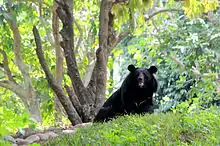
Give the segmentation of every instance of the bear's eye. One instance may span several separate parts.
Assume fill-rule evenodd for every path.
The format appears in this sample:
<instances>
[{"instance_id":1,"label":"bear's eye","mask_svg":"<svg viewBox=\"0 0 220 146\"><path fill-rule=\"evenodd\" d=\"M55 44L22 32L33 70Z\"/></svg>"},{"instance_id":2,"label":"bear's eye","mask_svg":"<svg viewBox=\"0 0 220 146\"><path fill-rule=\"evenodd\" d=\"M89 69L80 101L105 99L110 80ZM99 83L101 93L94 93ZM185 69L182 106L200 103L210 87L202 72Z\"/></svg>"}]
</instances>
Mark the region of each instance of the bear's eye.
<instances>
[{"instance_id":1,"label":"bear's eye","mask_svg":"<svg viewBox=\"0 0 220 146\"><path fill-rule=\"evenodd\" d=\"M144 78L147 80L149 80L149 77L147 73L144 73Z\"/></svg>"},{"instance_id":2,"label":"bear's eye","mask_svg":"<svg viewBox=\"0 0 220 146\"><path fill-rule=\"evenodd\" d=\"M146 74L145 76L146 80L148 80L148 76Z\"/></svg>"}]
</instances>

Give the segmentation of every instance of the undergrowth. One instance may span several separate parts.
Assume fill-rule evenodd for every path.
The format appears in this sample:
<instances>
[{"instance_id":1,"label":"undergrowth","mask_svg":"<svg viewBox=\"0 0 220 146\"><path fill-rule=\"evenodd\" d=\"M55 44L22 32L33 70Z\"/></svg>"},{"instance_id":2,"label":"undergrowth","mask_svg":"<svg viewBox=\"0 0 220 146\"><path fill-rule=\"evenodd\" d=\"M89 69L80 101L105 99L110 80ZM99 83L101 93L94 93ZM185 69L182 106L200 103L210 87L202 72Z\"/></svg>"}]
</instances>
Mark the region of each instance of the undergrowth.
<instances>
[{"instance_id":1,"label":"undergrowth","mask_svg":"<svg viewBox=\"0 0 220 146\"><path fill-rule=\"evenodd\" d=\"M52 141L47 141L44 145L50 146L57 145L69 145L67 146L76 145L104 145L102 146L109 145L136 145L140 146L145 145L149 146L184 145L198 145L213 146L220 145L220 115L219 108L212 108L205 110L189 114L171 113L173 112L165 113L146 114L143 116L137 115L127 116L123 116L103 124L101 123L96 123L91 126L79 129L77 131L75 135L63 135Z\"/></svg>"}]
</instances>

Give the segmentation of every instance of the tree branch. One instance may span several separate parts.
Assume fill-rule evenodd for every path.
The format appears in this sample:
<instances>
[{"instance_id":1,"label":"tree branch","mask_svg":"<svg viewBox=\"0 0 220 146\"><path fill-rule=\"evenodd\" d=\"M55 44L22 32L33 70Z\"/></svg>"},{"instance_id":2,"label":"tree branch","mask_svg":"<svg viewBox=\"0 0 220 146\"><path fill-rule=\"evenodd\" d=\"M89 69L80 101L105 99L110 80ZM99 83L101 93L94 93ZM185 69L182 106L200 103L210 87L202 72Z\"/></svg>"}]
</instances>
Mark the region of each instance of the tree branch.
<instances>
[{"instance_id":1,"label":"tree branch","mask_svg":"<svg viewBox=\"0 0 220 146\"><path fill-rule=\"evenodd\" d=\"M76 93L77 97L79 97L80 103L83 104L91 103L92 101L91 99L87 98L86 92L87 92L85 87L84 86L79 73L78 67L76 61L74 49L74 36L73 21L72 8L70 4L67 4L67 1L63 1L63 3L56 1L58 4L57 13L63 24L63 27L60 33L62 35L63 41L61 42L61 46L64 50L66 61L68 69L67 72L72 82L72 85Z\"/></svg>"},{"instance_id":2,"label":"tree branch","mask_svg":"<svg viewBox=\"0 0 220 146\"><path fill-rule=\"evenodd\" d=\"M42 17L42 1L40 0L38 0L38 3L39 7L38 5L39 11L39 16Z\"/></svg>"},{"instance_id":3,"label":"tree branch","mask_svg":"<svg viewBox=\"0 0 220 146\"><path fill-rule=\"evenodd\" d=\"M113 38L114 40L113 23L113 16L111 13L111 9L114 2L114 0L102 0L101 3L100 8L100 12L99 23L100 21L99 30L99 47L96 51L96 61L88 87L90 94L96 93L95 97L96 97L95 101L95 105L98 107L94 113L102 106L105 100L105 96L106 84L107 76L106 78L107 70L106 68L107 64L107 59L109 54L108 53L110 49L109 43L111 42L110 38Z\"/></svg>"},{"instance_id":4,"label":"tree branch","mask_svg":"<svg viewBox=\"0 0 220 146\"><path fill-rule=\"evenodd\" d=\"M55 44L56 58L56 80L59 85L62 85L62 81L63 65L63 52L61 47L60 44L59 27L59 19L56 12L57 5L54 1L53 12L52 21L53 35Z\"/></svg>"},{"instance_id":5,"label":"tree branch","mask_svg":"<svg viewBox=\"0 0 220 146\"><path fill-rule=\"evenodd\" d=\"M108 0L103 0L101 1L100 11L100 15L99 22L100 22L99 29L99 47L96 51L96 58L95 67L94 67L90 81L87 87L89 90L90 94L96 94L95 97L96 97L95 102L97 109L102 106L105 100L106 79L107 58L114 47L125 37L130 33L128 32L124 32L120 33L117 38L114 32L114 27L113 23L114 17L111 13L112 5L116 3L123 2L127 2L123 0L118 1Z\"/></svg>"},{"instance_id":6,"label":"tree branch","mask_svg":"<svg viewBox=\"0 0 220 146\"><path fill-rule=\"evenodd\" d=\"M17 25L12 19L8 18L7 20L11 29L13 33L14 43L14 47L15 61L18 67L21 72L24 79L24 83L25 89L30 89L32 90L33 88L28 68L26 67L21 57L21 38L19 30ZM12 14L10 9L8 9L8 11L9 12L11 16Z\"/></svg>"},{"instance_id":7,"label":"tree branch","mask_svg":"<svg viewBox=\"0 0 220 146\"><path fill-rule=\"evenodd\" d=\"M126 32L121 32L116 39L115 42L112 42L113 45L112 45L110 50L112 51L113 48L122 40L130 34L130 32L128 31L124 31Z\"/></svg>"},{"instance_id":8,"label":"tree branch","mask_svg":"<svg viewBox=\"0 0 220 146\"><path fill-rule=\"evenodd\" d=\"M82 110L81 105L74 91L74 89L71 89L68 85L64 85L65 88L72 103L76 109L79 115L83 115L83 111Z\"/></svg>"},{"instance_id":9,"label":"tree branch","mask_svg":"<svg viewBox=\"0 0 220 146\"><path fill-rule=\"evenodd\" d=\"M78 39L75 50L78 51L80 44L82 40L83 32L80 26L74 17L73 16L73 21L76 25L76 26L80 33L79 39Z\"/></svg>"},{"instance_id":10,"label":"tree branch","mask_svg":"<svg viewBox=\"0 0 220 146\"><path fill-rule=\"evenodd\" d=\"M170 55L169 57L174 61L180 66L182 71L185 70L185 67L183 63L175 57L174 57Z\"/></svg>"},{"instance_id":11,"label":"tree branch","mask_svg":"<svg viewBox=\"0 0 220 146\"><path fill-rule=\"evenodd\" d=\"M211 77L215 77L215 80L220 83L220 78L219 80L220 74L220 73L203 73L203 74L198 70L200 69L195 68L197 67L192 66L192 69L191 69L194 74L200 77L206 77L210 78Z\"/></svg>"},{"instance_id":12,"label":"tree branch","mask_svg":"<svg viewBox=\"0 0 220 146\"><path fill-rule=\"evenodd\" d=\"M27 93L27 90L25 90L19 85L11 81L6 80L2 80L1 82L0 80L0 86L11 91L20 97L20 98L23 102L26 108L29 110L30 103L29 102L27 98L29 98L30 95L28 91ZM33 116L32 114L31 116Z\"/></svg>"},{"instance_id":13,"label":"tree branch","mask_svg":"<svg viewBox=\"0 0 220 146\"><path fill-rule=\"evenodd\" d=\"M215 79L214 78L215 81L220 83L220 78L219 80L220 74L220 73L210 73L212 74L208 73L204 73L202 74L199 70L199 69L193 66L192 67L191 71L196 75L200 77L214 77ZM184 65L178 58L170 56L170 58L174 61L180 66L182 71L186 70L185 66Z\"/></svg>"},{"instance_id":14,"label":"tree branch","mask_svg":"<svg viewBox=\"0 0 220 146\"><path fill-rule=\"evenodd\" d=\"M0 81L0 86L9 90L10 90L16 94L20 97L22 98L20 99L25 99L26 95L26 93L24 89L19 86L20 85L13 83L15 82L4 80L2 81Z\"/></svg>"},{"instance_id":15,"label":"tree branch","mask_svg":"<svg viewBox=\"0 0 220 146\"><path fill-rule=\"evenodd\" d=\"M56 71L55 75L56 81L58 85L62 86L63 72L63 59L64 61L63 51L60 45L59 27L59 19L56 12L57 6L57 4L54 0L53 4L52 17L52 26L54 42L55 46L56 58ZM60 120L61 121L62 121L62 117L59 116L59 114L63 114L65 113L63 109L62 105L59 100L55 93L54 100L54 104L56 112L55 115L56 121Z\"/></svg>"},{"instance_id":16,"label":"tree branch","mask_svg":"<svg viewBox=\"0 0 220 146\"><path fill-rule=\"evenodd\" d=\"M12 76L11 72L9 68L8 62L8 58L5 52L5 51L0 49L0 52L3 56L3 67L5 71L5 73L7 76L9 81L11 81L15 83L16 84L17 84L13 77Z\"/></svg>"},{"instance_id":17,"label":"tree branch","mask_svg":"<svg viewBox=\"0 0 220 146\"><path fill-rule=\"evenodd\" d=\"M57 84L57 83L49 69L46 63L42 49L41 41L39 33L36 27L34 25L33 31L35 39L36 47L36 52L40 63L46 75L47 80L49 84L56 94L64 108L67 113L68 117L72 124L72 125L76 125L77 124L82 123L81 119L73 106L69 98L67 97L66 96L61 86Z\"/></svg>"},{"instance_id":18,"label":"tree branch","mask_svg":"<svg viewBox=\"0 0 220 146\"><path fill-rule=\"evenodd\" d=\"M0 63L0 68L1 66L0 71L4 73L5 72L3 68L4 68L2 63L1 65Z\"/></svg>"},{"instance_id":19,"label":"tree branch","mask_svg":"<svg viewBox=\"0 0 220 146\"><path fill-rule=\"evenodd\" d=\"M145 22L146 22L156 15L160 13L171 11L182 11L184 10L173 8L169 9L162 9L158 10L155 12L154 12L151 14L147 16L145 16Z\"/></svg>"},{"instance_id":20,"label":"tree branch","mask_svg":"<svg viewBox=\"0 0 220 146\"><path fill-rule=\"evenodd\" d=\"M213 17L213 11L210 11L206 14L204 14L204 17L208 19L208 22L209 20L212 24L216 24L217 22L218 21L214 18Z\"/></svg>"}]
</instances>

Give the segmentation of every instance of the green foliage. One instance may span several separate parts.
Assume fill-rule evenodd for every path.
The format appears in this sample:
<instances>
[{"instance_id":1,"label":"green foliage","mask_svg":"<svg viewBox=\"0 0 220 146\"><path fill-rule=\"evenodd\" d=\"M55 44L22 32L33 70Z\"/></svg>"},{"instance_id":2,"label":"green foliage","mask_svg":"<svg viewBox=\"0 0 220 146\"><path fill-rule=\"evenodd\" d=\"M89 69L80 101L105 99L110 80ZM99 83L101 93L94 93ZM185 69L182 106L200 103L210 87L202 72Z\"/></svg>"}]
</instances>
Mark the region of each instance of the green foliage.
<instances>
[{"instance_id":1,"label":"green foliage","mask_svg":"<svg viewBox=\"0 0 220 146\"><path fill-rule=\"evenodd\" d=\"M128 28L133 30L135 31L131 33L136 33L140 35L142 34L144 30L144 26L146 25L145 18L146 20L146 14L150 15L153 13L150 13L149 8L154 5L166 5L167 8L176 8L183 9L185 13L189 18L202 16L201 15L204 13L206 13L210 11L216 10L218 6L219 5L217 0L210 1L208 0L184 0L183 3L177 2L173 1L175 0L164 1L142 0L130 0L123 3L120 3L113 5L112 12L115 16L115 22L117 23L114 23L115 27L120 31L123 27L123 29L127 29ZM164 15L162 16L165 18L168 16Z\"/></svg>"},{"instance_id":2,"label":"green foliage","mask_svg":"<svg viewBox=\"0 0 220 146\"><path fill-rule=\"evenodd\" d=\"M5 135L15 133L18 129L18 127L21 133L22 131L21 127L27 127L27 126L31 128L35 128L35 122L28 118L30 117L28 113L27 112L23 110L21 113L17 113L12 110L9 109L5 107L0 106L0 137L4 136ZM5 140L4 142L1 138L0 141L0 145L3 144L5 144Z\"/></svg>"},{"instance_id":3,"label":"green foliage","mask_svg":"<svg viewBox=\"0 0 220 146\"><path fill-rule=\"evenodd\" d=\"M49 146L58 145L159 145L216 145L220 144L219 135L219 130L220 114L218 108L213 108L202 111L200 111L191 114L169 113L164 114L160 113L149 115L147 114L143 116L136 115L119 117L119 118L109 122L103 124L99 123L89 127L78 129L75 135L65 135L60 137L53 141L49 141L44 144Z\"/></svg>"},{"instance_id":4,"label":"green foliage","mask_svg":"<svg viewBox=\"0 0 220 146\"><path fill-rule=\"evenodd\" d=\"M145 15L149 7L153 5L153 0L130 0L124 3L119 3L113 6L112 11L115 16L114 18L115 31L119 31L123 29L128 29L132 30L131 35L125 39L119 47L114 49L108 61L109 79L107 83L108 93L110 95L116 84L113 80L113 70L116 62L121 63L119 60L124 60L126 64L122 72L122 78L127 73L125 69L128 63L136 63L139 67L150 65L154 63L160 68L158 78L161 84L160 93L157 97L158 101L166 105L169 103L168 109L180 101L185 100L185 97L190 98L195 103L200 106L202 101L210 101L206 99L217 98L214 91L218 85L207 78L202 80L198 79L194 85L193 81L198 78L193 75L189 68L196 63L192 62L196 59L200 67L202 73L209 73L213 80L215 72L219 71L219 60L215 60L217 55L211 51L219 51L220 42L219 39L219 21L215 26L207 23L202 19L190 20L192 19L183 19L183 16L172 15L175 19L170 20L170 16L165 14L159 14L154 21L155 25L162 31L156 32L152 21L148 22L146 28ZM15 80L19 85L23 86L24 80L18 68L14 62L13 41L13 35L6 19L11 19L18 25L21 36L21 54L24 62L29 70L33 85L41 104L41 108L43 119L43 125L53 125L54 121L54 103L53 99L54 95L53 91L49 87L35 52L35 46L32 31L33 24L38 26L47 63L55 76L56 59L54 43L52 33L52 10L53 0L42 0L41 10L37 1L19 1L15 0L9 1L4 0L0 7L0 48L6 52L9 62L9 67ZM79 43L79 47L75 52L79 70L81 77L85 75L87 65L94 60L94 52L98 45L99 12L100 0L74 0L74 17L80 28L75 23L74 28L74 38L75 46ZM1 97L4 109L12 113L12 115L20 120L18 116L25 111L22 103L14 93L7 91L3 88L0 88ZM195 17L200 8L204 12L215 9L217 5L209 1L204 5L206 1L196 2L199 7L194 8L195 0L186 1L186 12L193 13ZM187 68L186 73L179 73L181 72L177 64L167 57L176 54L183 61ZM64 63L63 83L70 84L70 80L66 73L66 66ZM171 0L167 3L167 8L180 7L175 1ZM0 74L0 80L8 80L1 69ZM189 91L184 88L190 86L193 84L194 89ZM7 8L11 9L12 14L7 13ZM14 126L14 129L21 126L21 124ZM208 64L210 71L204 67ZM0 63L2 63L2 55L0 55ZM187 100L188 105L191 104L191 100ZM194 98L194 93L198 96ZM78 41L82 39L81 43ZM195 100L198 98L202 100Z\"/></svg>"},{"instance_id":5,"label":"green foliage","mask_svg":"<svg viewBox=\"0 0 220 146\"><path fill-rule=\"evenodd\" d=\"M19 85L23 87L24 79L14 61L13 38L13 34L7 22L8 18L12 19L17 24L21 37L21 51L22 59L29 70L31 79L38 98L40 102L43 121L43 126L54 125L55 124L54 111L54 93L49 86L45 77L45 75L38 60L35 50L35 44L32 31L33 25L37 25L41 38L45 57L50 69L55 77L56 59L52 28L52 20L53 0L45 0L39 3L36 1L20 1L14 0L12 1L3 1L0 5L0 32L1 30L0 39L0 49L3 49L7 55L10 69L13 77ZM80 28L75 23L74 28L75 47L79 43L79 48L75 51L80 75L83 77L86 71L86 68L89 63L94 60L94 51L98 44L98 33L100 1L96 0L91 1L89 0L78 0L74 2L74 17ZM0 90L0 94L3 94L1 98L3 98L3 106L12 112L16 111L23 112L24 106L18 96L11 92L7 91L7 94L4 94L5 89L1 87ZM70 80L66 72L66 65L64 61L63 83L70 85ZM0 80L7 80L7 76L4 73L2 68L0 74ZM2 65L3 58L0 53L0 62ZM9 7L12 13L12 14L7 13ZM82 37L82 41L78 41L80 37ZM59 30L61 29L62 25L59 25ZM89 61L88 56L92 58ZM40 3L41 7L39 7Z\"/></svg>"},{"instance_id":6,"label":"green foliage","mask_svg":"<svg viewBox=\"0 0 220 146\"><path fill-rule=\"evenodd\" d=\"M169 67L173 70L171 71L166 70L167 73L163 72L162 74L170 75L170 77L174 79L169 79L170 81L167 87L164 83L165 87L163 90L159 90L160 93L166 91L170 87L176 89L169 93L173 92L173 96L174 102L179 101L184 101L185 99L189 99L188 104L195 107L195 103L197 106L197 108L210 106L210 102L214 100L219 102L219 98L217 96L216 85L220 84L216 81L215 74L219 72L219 59L218 54L215 50L219 50L220 48L212 47L210 40L211 36L216 34L219 29L219 25L213 25L212 23L206 22L202 19L195 19L191 20L187 19L181 19L177 21L176 28L168 29L165 31L161 31L157 37L159 38L161 43L158 50L165 52L166 57L176 56L171 60L166 63L170 62L170 65L176 62L176 66ZM183 63L185 72L180 75L181 70L179 65L179 61ZM194 72L198 70L200 75L198 75ZM207 74L208 72L208 76L203 76L203 74ZM196 98L198 100L192 100ZM163 58L167 61L168 59ZM173 76L171 75L176 74Z\"/></svg>"},{"instance_id":7,"label":"green foliage","mask_svg":"<svg viewBox=\"0 0 220 146\"><path fill-rule=\"evenodd\" d=\"M30 144L30 146L41 146L41 145L37 143L32 143L34 144Z\"/></svg>"},{"instance_id":8,"label":"green foliage","mask_svg":"<svg viewBox=\"0 0 220 146\"><path fill-rule=\"evenodd\" d=\"M183 105L184 112L189 112L198 108L206 108L213 104L219 104L220 98L219 93L217 93L217 88L219 84L216 77L216 73L220 71L219 65L220 59L219 61L220 56L218 52L220 49L218 44L219 40L218 33L220 29L219 20L216 24L211 23L205 19L198 18L196 19L188 19L181 15L172 14L172 19L167 18L163 13L154 18L154 24L150 22L147 28L146 35L138 35L134 37L129 37L122 42L119 47L125 52L122 56L123 60L120 60L121 68L126 68L128 64L133 63L140 67L148 67L154 63L158 69L157 77L159 84L159 89L156 95L155 100L156 105L158 105L160 111L166 111L173 107ZM121 81L125 76L128 71L124 69L120 71ZM218 10L214 15L219 16ZM199 70L199 75L195 72ZM156 31L155 30L155 25L157 26Z\"/></svg>"},{"instance_id":9,"label":"green foliage","mask_svg":"<svg viewBox=\"0 0 220 146\"><path fill-rule=\"evenodd\" d=\"M197 17L201 15L201 14L205 12L206 13L211 10L215 10L217 7L219 2L217 1L219 0L184 0L184 7L185 13L186 13L188 17Z\"/></svg>"},{"instance_id":10,"label":"green foliage","mask_svg":"<svg viewBox=\"0 0 220 146\"><path fill-rule=\"evenodd\" d=\"M115 5L114 5L112 9L112 13L118 18L118 20L120 23L125 22L129 20L129 11L125 5L117 4Z\"/></svg>"},{"instance_id":11,"label":"green foliage","mask_svg":"<svg viewBox=\"0 0 220 146\"><path fill-rule=\"evenodd\" d=\"M36 123L31 119L30 120L30 116L26 111L18 98L8 90L0 90L0 137L5 136L3 135L13 134L19 130L21 132L22 132L22 128L27 127L34 128L36 127ZM7 145L4 143L6 142L1 139L0 140L0 145Z\"/></svg>"},{"instance_id":12,"label":"green foliage","mask_svg":"<svg viewBox=\"0 0 220 146\"><path fill-rule=\"evenodd\" d=\"M147 10L152 6L153 2L153 0L129 0L129 1L122 3L120 3L113 5L112 10L112 12L115 17L114 24L117 31L120 32L121 29L129 29L127 28L134 30L138 33L144 32L143 31L143 25L145 25L144 15ZM135 28L137 29L134 29Z\"/></svg>"},{"instance_id":13,"label":"green foliage","mask_svg":"<svg viewBox=\"0 0 220 146\"><path fill-rule=\"evenodd\" d=\"M130 10L134 12L135 11L139 11L146 10L153 4L153 0L129 0L128 6Z\"/></svg>"}]
</instances>

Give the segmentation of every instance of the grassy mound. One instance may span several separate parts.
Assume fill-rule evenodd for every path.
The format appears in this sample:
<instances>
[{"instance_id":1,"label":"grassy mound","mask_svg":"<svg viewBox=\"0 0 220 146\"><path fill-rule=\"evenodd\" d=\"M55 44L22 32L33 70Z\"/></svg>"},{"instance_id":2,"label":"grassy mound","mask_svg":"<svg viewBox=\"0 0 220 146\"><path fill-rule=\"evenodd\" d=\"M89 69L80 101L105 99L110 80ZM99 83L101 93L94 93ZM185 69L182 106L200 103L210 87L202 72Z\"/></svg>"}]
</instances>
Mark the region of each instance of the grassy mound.
<instances>
[{"instance_id":1,"label":"grassy mound","mask_svg":"<svg viewBox=\"0 0 220 146\"><path fill-rule=\"evenodd\" d=\"M104 124L98 123L92 125L92 126L79 129L75 135L65 135L61 136L55 140L46 142L45 145L51 146L54 145L69 145L67 146L76 145L116 145L136 145L140 146L145 145L151 145L155 146L168 145L220 145L220 116L219 107L214 109L210 109L191 114L167 113L165 114L161 113L157 113L150 115L147 114L143 116L136 115L120 117L114 120Z\"/></svg>"}]
</instances>

